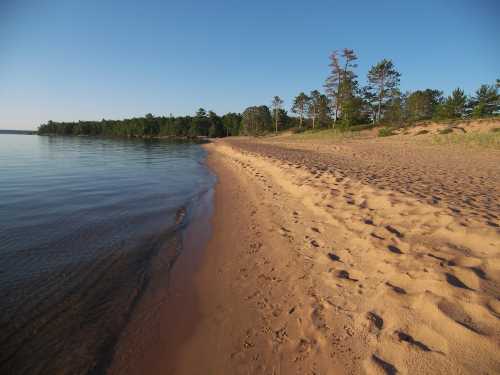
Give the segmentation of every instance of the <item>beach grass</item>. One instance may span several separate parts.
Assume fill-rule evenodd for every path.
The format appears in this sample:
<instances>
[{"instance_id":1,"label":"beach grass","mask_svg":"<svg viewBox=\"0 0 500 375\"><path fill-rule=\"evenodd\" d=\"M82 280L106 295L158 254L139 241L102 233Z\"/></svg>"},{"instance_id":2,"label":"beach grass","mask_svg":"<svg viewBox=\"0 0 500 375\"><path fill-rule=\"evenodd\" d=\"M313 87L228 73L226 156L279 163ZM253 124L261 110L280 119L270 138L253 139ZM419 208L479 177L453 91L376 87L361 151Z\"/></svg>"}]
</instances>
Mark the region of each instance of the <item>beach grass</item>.
<instances>
[{"instance_id":1,"label":"beach grass","mask_svg":"<svg viewBox=\"0 0 500 375\"><path fill-rule=\"evenodd\" d=\"M324 129L320 130L307 130L303 132L290 135L291 139L304 141L311 140L325 140L342 141L352 139L358 139L363 137L363 134L358 131L352 131L336 129Z\"/></svg>"},{"instance_id":2,"label":"beach grass","mask_svg":"<svg viewBox=\"0 0 500 375\"><path fill-rule=\"evenodd\" d=\"M476 147L500 150L500 131L492 131L485 133L478 133L480 132L458 134L458 133L439 134L429 138L430 142L435 145L462 145L470 147Z\"/></svg>"}]
</instances>

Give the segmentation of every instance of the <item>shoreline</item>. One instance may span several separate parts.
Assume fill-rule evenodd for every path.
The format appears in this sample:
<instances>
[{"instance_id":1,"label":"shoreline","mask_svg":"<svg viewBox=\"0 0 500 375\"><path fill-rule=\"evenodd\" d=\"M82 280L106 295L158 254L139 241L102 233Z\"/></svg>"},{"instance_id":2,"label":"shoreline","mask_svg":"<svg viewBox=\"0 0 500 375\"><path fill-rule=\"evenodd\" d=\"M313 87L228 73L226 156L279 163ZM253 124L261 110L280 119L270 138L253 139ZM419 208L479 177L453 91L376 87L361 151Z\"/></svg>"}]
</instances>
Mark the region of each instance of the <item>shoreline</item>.
<instances>
[{"instance_id":1,"label":"shoreline","mask_svg":"<svg viewBox=\"0 0 500 375\"><path fill-rule=\"evenodd\" d=\"M193 284L194 276L203 261L205 245L211 233L211 218L213 210L213 202L214 186L211 189L203 193L198 202L192 206L193 211L190 215L190 220L187 226L179 231L179 239L182 249L173 261L168 248L163 249L152 262L151 280L129 323L119 339L111 365L107 370L106 374L171 374L175 373L173 360L180 346L192 333L195 328L199 313L197 292Z\"/></svg>"}]
</instances>

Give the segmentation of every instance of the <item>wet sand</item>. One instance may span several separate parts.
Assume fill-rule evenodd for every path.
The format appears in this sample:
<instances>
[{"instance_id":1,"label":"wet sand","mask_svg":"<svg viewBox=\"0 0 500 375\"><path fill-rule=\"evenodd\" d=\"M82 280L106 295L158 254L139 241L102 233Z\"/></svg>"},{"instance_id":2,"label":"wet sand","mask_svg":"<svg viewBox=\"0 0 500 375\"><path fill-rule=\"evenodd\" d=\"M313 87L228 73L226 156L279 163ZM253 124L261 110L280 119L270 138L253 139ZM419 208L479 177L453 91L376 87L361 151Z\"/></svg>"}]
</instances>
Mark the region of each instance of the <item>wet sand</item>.
<instances>
[{"instance_id":1,"label":"wet sand","mask_svg":"<svg viewBox=\"0 0 500 375\"><path fill-rule=\"evenodd\" d=\"M111 365L107 370L107 374L175 374L175 359L182 343L188 339L196 327L196 322L200 319L199 310L198 291L193 282L194 276L201 266L204 256L204 247L211 234L211 225L213 189L202 196L194 207L187 227L179 233L179 248L177 252L172 247L166 247L153 259L148 288L142 296L117 344Z\"/></svg>"},{"instance_id":2,"label":"wet sand","mask_svg":"<svg viewBox=\"0 0 500 375\"><path fill-rule=\"evenodd\" d=\"M495 209L486 219L481 209L498 206L498 195L485 191L487 205L480 206L479 215L468 215L450 210L446 193L436 205L408 191L396 191L399 181L388 178L383 189L334 163L334 157L314 150L300 155L288 148L248 139L219 141L209 146L208 164L220 179L216 187L213 233L194 281L197 296L199 319L172 359L174 374L427 374L431 373L492 374L500 371L500 239ZM457 195L468 193L468 184L451 185ZM330 156L335 168L325 168L315 162L316 157L328 164ZM425 194L425 177L422 173L421 193ZM453 174L454 161L450 161L449 175ZM455 170L457 178L461 178L461 166ZM377 163L377 153L370 162ZM482 174L479 167L473 176ZM421 170L427 174L434 169Z\"/></svg>"}]
</instances>

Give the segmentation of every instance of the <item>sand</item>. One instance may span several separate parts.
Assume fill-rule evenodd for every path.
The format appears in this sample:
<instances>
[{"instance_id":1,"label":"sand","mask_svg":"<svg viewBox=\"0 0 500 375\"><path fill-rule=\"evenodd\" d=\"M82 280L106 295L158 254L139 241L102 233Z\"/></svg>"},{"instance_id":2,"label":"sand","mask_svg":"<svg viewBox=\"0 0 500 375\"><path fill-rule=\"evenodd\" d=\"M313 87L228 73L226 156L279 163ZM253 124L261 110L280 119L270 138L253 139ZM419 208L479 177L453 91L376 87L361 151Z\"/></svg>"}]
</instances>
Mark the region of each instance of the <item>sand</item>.
<instances>
[{"instance_id":1,"label":"sand","mask_svg":"<svg viewBox=\"0 0 500 375\"><path fill-rule=\"evenodd\" d=\"M487 197L465 211L453 211L455 195L468 194L472 184L446 186L444 179L439 180L450 190L434 203L416 193L428 196L434 168L420 169L424 152L408 154L406 162L409 170L402 173L421 180L416 192L395 190L401 181L385 177L384 188L363 178L354 161L351 165L335 163L335 151L298 151L303 159L294 159L292 148L255 140L221 140L209 146L208 164L218 176L213 221L213 235L206 248L201 268L195 276L199 316L192 333L177 351L173 373L178 374L462 374L492 374L500 372L500 237L498 227L498 197L481 185L473 188ZM477 167L472 177L479 178L496 166L486 163L485 168ZM462 178L461 165L453 171L453 158L448 176ZM323 169L314 159L328 163L330 157L333 168ZM381 162L375 152L369 163ZM499 191L496 179L490 188Z\"/></svg>"},{"instance_id":2,"label":"sand","mask_svg":"<svg viewBox=\"0 0 500 375\"><path fill-rule=\"evenodd\" d=\"M404 145L398 140L362 140L338 144L312 141L297 143L290 140L237 138L217 141L207 146L209 166L218 177L211 220L212 234L203 252L197 255L196 267L182 265L192 254L181 259L171 308L160 309L157 321L151 319L149 328L139 324L140 338L154 333L142 353L126 353L113 373L143 374L500 374L500 262L499 197L500 155L494 152L466 151L442 147L428 148L413 144ZM125 348L133 348L134 339Z\"/></svg>"}]
</instances>

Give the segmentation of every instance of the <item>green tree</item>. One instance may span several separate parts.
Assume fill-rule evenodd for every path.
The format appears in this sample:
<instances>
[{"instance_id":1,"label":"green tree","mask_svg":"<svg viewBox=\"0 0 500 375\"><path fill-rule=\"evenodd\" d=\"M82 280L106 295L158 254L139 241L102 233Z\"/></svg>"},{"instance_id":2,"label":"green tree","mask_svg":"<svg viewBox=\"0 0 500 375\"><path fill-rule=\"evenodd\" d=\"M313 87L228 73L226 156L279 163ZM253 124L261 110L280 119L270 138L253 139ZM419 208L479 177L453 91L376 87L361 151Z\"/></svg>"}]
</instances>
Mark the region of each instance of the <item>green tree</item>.
<instances>
[{"instance_id":1,"label":"green tree","mask_svg":"<svg viewBox=\"0 0 500 375\"><path fill-rule=\"evenodd\" d=\"M272 121L271 114L267 106L252 106L254 107L249 107L243 112L242 117L242 127L245 134L250 135L257 135L262 134L270 130L272 126Z\"/></svg>"},{"instance_id":2,"label":"green tree","mask_svg":"<svg viewBox=\"0 0 500 375\"><path fill-rule=\"evenodd\" d=\"M435 118L440 119L451 119L460 118L464 116L466 109L467 101L467 97L464 92L464 91L459 88L456 88L451 95L447 97L445 101L437 107Z\"/></svg>"},{"instance_id":3,"label":"green tree","mask_svg":"<svg viewBox=\"0 0 500 375\"><path fill-rule=\"evenodd\" d=\"M341 88L339 92L339 96L341 104L341 114L340 118L342 126L346 128L363 121L363 111L365 103L359 93L358 83L354 75L347 75L341 84Z\"/></svg>"},{"instance_id":4,"label":"green tree","mask_svg":"<svg viewBox=\"0 0 500 375\"><path fill-rule=\"evenodd\" d=\"M366 86L361 89L360 95L363 99L364 104L363 109L364 116L370 119L372 123L375 123L377 114L377 95L370 86Z\"/></svg>"},{"instance_id":5,"label":"green tree","mask_svg":"<svg viewBox=\"0 0 500 375\"><path fill-rule=\"evenodd\" d=\"M228 113L223 116L222 119L223 126L225 130L227 136L231 135L232 136L236 136L240 134L241 120L242 116L240 114L234 113Z\"/></svg>"},{"instance_id":6,"label":"green tree","mask_svg":"<svg viewBox=\"0 0 500 375\"><path fill-rule=\"evenodd\" d=\"M437 107L441 104L443 100L442 95L442 91L436 90L427 89L425 90L418 90L413 92L408 95L406 102L406 115L409 121L417 121L431 119L436 111Z\"/></svg>"},{"instance_id":7,"label":"green tree","mask_svg":"<svg viewBox=\"0 0 500 375\"><path fill-rule=\"evenodd\" d=\"M317 120L319 127L329 127L332 121L331 118L331 112L330 108L329 101L326 95L322 94L318 97L317 104L318 102L317 109Z\"/></svg>"},{"instance_id":8,"label":"green tree","mask_svg":"<svg viewBox=\"0 0 500 375\"><path fill-rule=\"evenodd\" d=\"M309 97L310 99L308 103L308 114L309 116L312 120L312 128L315 129L316 125L316 120L319 114L320 106L321 95L319 91L317 90L313 90L312 92L311 90Z\"/></svg>"},{"instance_id":9,"label":"green tree","mask_svg":"<svg viewBox=\"0 0 500 375\"><path fill-rule=\"evenodd\" d=\"M330 56L330 74L327 78L324 86L327 94L331 101L334 114L334 125L340 117L344 105L350 105L345 102L350 99L351 95L346 93L349 87L353 87L356 79L356 75L353 70L358 66L355 62L358 58L352 49L344 48L339 56L339 51L334 51Z\"/></svg>"},{"instance_id":10,"label":"green tree","mask_svg":"<svg viewBox=\"0 0 500 375\"><path fill-rule=\"evenodd\" d=\"M295 98L292 107L292 112L293 112L299 115L300 120L299 125L300 128L302 128L304 115L305 115L310 98L302 92L296 97Z\"/></svg>"},{"instance_id":11,"label":"green tree","mask_svg":"<svg viewBox=\"0 0 500 375\"><path fill-rule=\"evenodd\" d=\"M406 118L405 109L405 104L407 100L406 96L397 90L393 94L387 102L385 106L384 118L384 122L394 125L402 125L402 124Z\"/></svg>"},{"instance_id":12,"label":"green tree","mask_svg":"<svg viewBox=\"0 0 500 375\"><path fill-rule=\"evenodd\" d=\"M193 137L200 136L208 136L210 124L206 111L202 108L199 108L194 118L192 119L189 131L189 136Z\"/></svg>"},{"instance_id":13,"label":"green tree","mask_svg":"<svg viewBox=\"0 0 500 375\"><path fill-rule=\"evenodd\" d=\"M479 89L475 91L475 96L471 99L470 103L470 107L472 107L472 117L479 117L490 116L496 112L500 111L500 97L498 93L498 88L493 85L481 85Z\"/></svg>"},{"instance_id":14,"label":"green tree","mask_svg":"<svg viewBox=\"0 0 500 375\"><path fill-rule=\"evenodd\" d=\"M286 110L282 108L281 107L278 111L277 117L278 123L278 129L285 129L289 127L291 123L291 120ZM276 117L273 110L273 122L275 125Z\"/></svg>"},{"instance_id":15,"label":"green tree","mask_svg":"<svg viewBox=\"0 0 500 375\"><path fill-rule=\"evenodd\" d=\"M399 86L400 78L400 73L396 70L392 61L387 59L384 59L379 62L370 69L367 76L369 84L369 88L376 96L377 111L376 114L376 121L380 122L383 108L386 103L396 94Z\"/></svg>"},{"instance_id":16,"label":"green tree","mask_svg":"<svg viewBox=\"0 0 500 375\"><path fill-rule=\"evenodd\" d=\"M217 138L225 136L224 128L222 122L221 118L215 113L213 111L209 111L208 114L208 119L209 125L208 136L212 138Z\"/></svg>"},{"instance_id":17,"label":"green tree","mask_svg":"<svg viewBox=\"0 0 500 375\"><path fill-rule=\"evenodd\" d=\"M274 117L275 127L275 133L279 132L278 131L278 127L280 111L282 108L284 101L278 96L274 96L273 100L272 101L272 105Z\"/></svg>"}]
</instances>

